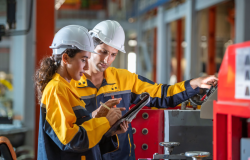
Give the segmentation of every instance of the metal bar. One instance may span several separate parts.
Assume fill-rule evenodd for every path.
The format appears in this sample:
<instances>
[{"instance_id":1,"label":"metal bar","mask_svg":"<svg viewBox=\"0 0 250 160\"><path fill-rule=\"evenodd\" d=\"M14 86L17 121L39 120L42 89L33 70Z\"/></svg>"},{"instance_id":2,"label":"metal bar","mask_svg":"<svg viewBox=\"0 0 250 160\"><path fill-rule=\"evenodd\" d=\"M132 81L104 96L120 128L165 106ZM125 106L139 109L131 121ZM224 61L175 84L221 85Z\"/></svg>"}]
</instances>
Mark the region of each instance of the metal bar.
<instances>
[{"instance_id":1,"label":"metal bar","mask_svg":"<svg viewBox=\"0 0 250 160\"><path fill-rule=\"evenodd\" d=\"M249 30L250 26L250 17L249 19L250 12L249 8L250 4L250 1L248 0L237 0L236 2L235 0L236 6L236 18L235 16L236 22L236 34L235 32L236 39L236 43L238 43L250 40L250 34Z\"/></svg>"},{"instance_id":2,"label":"metal bar","mask_svg":"<svg viewBox=\"0 0 250 160\"><path fill-rule=\"evenodd\" d=\"M167 52L167 44L169 47L169 43L167 37L169 33L168 28L168 26L166 30L166 26L164 22L163 23L164 15L164 9L162 6L158 8L157 21L157 61L157 74L156 72L157 78L157 83L162 83L166 84L168 81L170 77L170 52ZM167 30L167 34L166 32Z\"/></svg>"},{"instance_id":3,"label":"metal bar","mask_svg":"<svg viewBox=\"0 0 250 160\"><path fill-rule=\"evenodd\" d=\"M178 159L178 160L182 159L186 159L188 158L184 155L173 155L175 154L171 155L157 154L159 155L154 155L153 158L154 160L159 159Z\"/></svg>"},{"instance_id":4,"label":"metal bar","mask_svg":"<svg viewBox=\"0 0 250 160\"><path fill-rule=\"evenodd\" d=\"M182 45L181 47L182 41L182 19L179 19L177 22L177 27L176 40L177 44L176 47L176 51L177 67L177 74L176 72L177 78L177 82L183 81L182 80L182 70L181 66L182 54Z\"/></svg>"},{"instance_id":5,"label":"metal bar","mask_svg":"<svg viewBox=\"0 0 250 160\"><path fill-rule=\"evenodd\" d=\"M216 25L216 6L209 8L209 31L208 38L208 56L207 69L207 73L208 75L212 75L216 73L216 64L215 59L216 55L215 50L215 41Z\"/></svg>"},{"instance_id":6,"label":"metal bar","mask_svg":"<svg viewBox=\"0 0 250 160\"><path fill-rule=\"evenodd\" d=\"M138 44L136 48L136 56L137 54L136 58L137 56L136 61L136 74L137 74L141 75L142 73L142 66L140 57L141 55L140 44L142 41L142 31L140 26L141 22L141 20L142 19L138 18L137 27L136 26L137 34L137 40Z\"/></svg>"},{"instance_id":7,"label":"metal bar","mask_svg":"<svg viewBox=\"0 0 250 160\"><path fill-rule=\"evenodd\" d=\"M185 52L185 56L186 62L184 79L187 80L193 78L200 76L198 75L200 67L198 61L197 46L198 41L197 40L197 17L196 12L194 8L194 4L195 4L193 0L187 0L186 2L187 4L185 30L185 39L187 46L186 44Z\"/></svg>"}]
</instances>

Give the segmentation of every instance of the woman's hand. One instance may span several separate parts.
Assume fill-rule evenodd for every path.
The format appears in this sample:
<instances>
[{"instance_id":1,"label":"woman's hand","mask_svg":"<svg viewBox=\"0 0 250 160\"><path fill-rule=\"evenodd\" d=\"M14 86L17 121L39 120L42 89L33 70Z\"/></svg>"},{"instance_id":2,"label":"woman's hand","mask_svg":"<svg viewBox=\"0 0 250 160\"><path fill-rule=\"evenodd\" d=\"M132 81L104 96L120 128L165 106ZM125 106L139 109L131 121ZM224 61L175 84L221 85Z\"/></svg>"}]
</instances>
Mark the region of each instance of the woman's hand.
<instances>
[{"instance_id":1,"label":"woman's hand","mask_svg":"<svg viewBox=\"0 0 250 160\"><path fill-rule=\"evenodd\" d=\"M107 113L109 112L109 110L101 105L99 108L92 112L92 118L106 117ZM106 103L105 101L105 105L109 107L110 108L111 108L116 105L119 104L122 99L123 98L117 98L113 99L109 99Z\"/></svg>"},{"instance_id":2,"label":"woman's hand","mask_svg":"<svg viewBox=\"0 0 250 160\"><path fill-rule=\"evenodd\" d=\"M128 127L129 122L128 121L124 121L120 124L120 128L122 129L118 130L112 134L112 136L116 134L118 134L125 133L128 129L129 125Z\"/></svg>"},{"instance_id":3,"label":"woman's hand","mask_svg":"<svg viewBox=\"0 0 250 160\"><path fill-rule=\"evenodd\" d=\"M121 110L122 111L127 110L123 107L121 108L111 108L107 114L106 117L110 124L111 127L117 120L119 120L122 116Z\"/></svg>"},{"instance_id":4,"label":"woman's hand","mask_svg":"<svg viewBox=\"0 0 250 160\"><path fill-rule=\"evenodd\" d=\"M190 82L191 87L194 89L198 87L203 88L207 88L208 90L211 86L211 85L215 86L217 84L218 80L218 78L216 76L212 75L213 76L209 75L211 76L207 76L196 78L197 79L192 79Z\"/></svg>"}]
</instances>

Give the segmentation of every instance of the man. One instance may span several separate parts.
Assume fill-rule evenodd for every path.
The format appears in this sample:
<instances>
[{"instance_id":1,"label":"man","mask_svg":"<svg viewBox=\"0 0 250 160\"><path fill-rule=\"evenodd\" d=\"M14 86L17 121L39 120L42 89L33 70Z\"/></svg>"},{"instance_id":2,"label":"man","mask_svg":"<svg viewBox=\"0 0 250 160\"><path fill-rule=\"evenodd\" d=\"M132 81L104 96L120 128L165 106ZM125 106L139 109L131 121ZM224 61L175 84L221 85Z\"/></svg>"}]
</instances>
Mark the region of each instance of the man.
<instances>
[{"instance_id":1,"label":"man","mask_svg":"<svg viewBox=\"0 0 250 160\"><path fill-rule=\"evenodd\" d=\"M93 117L95 115L101 102L105 102L111 98L123 98L117 106L118 107L125 107L127 111L123 111L123 115L128 111L131 104L135 104L140 100L139 95L144 92L148 92L151 96L151 100L148 106L153 107L166 108L170 106L174 107L189 98L199 93L199 87L204 88L209 88L208 83L213 84L217 83L217 79L215 76L203 77L178 83L172 86L155 83L139 75L131 73L125 69L117 69L113 67L109 67L115 59L119 51L125 53L124 47L125 35L123 29L118 22L109 20L99 22L89 33L93 38L96 52L100 54L92 54L89 60L89 69L82 77L80 81L75 81L70 83L75 87L86 104L86 109L91 112ZM104 154L102 158L106 160L135 160L133 137L130 123L129 128L126 133L118 135L119 141L119 149L115 152Z\"/></svg>"}]
</instances>

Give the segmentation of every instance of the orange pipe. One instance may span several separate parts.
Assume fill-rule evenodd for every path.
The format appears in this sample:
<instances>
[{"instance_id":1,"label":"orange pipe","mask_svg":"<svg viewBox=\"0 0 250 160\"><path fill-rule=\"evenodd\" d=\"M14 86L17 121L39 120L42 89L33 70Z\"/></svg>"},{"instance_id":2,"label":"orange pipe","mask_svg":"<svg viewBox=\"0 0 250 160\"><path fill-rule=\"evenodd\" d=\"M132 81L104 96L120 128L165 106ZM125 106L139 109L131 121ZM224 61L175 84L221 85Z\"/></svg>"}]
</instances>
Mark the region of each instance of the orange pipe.
<instances>
[{"instance_id":1,"label":"orange pipe","mask_svg":"<svg viewBox=\"0 0 250 160\"><path fill-rule=\"evenodd\" d=\"M55 19L54 14L55 16L54 0L37 0L36 3L36 57L35 66L37 70L40 64L39 62L46 56L50 56L52 54L52 50L49 47L52 43L55 32L54 30L55 28ZM40 110L40 106L36 98L35 118L35 159L37 159L37 152L38 140L39 122Z\"/></svg>"},{"instance_id":2,"label":"orange pipe","mask_svg":"<svg viewBox=\"0 0 250 160\"><path fill-rule=\"evenodd\" d=\"M182 80L182 70L181 66L182 54L182 45L181 47L182 41L182 19L178 19L180 20L177 20L177 27L176 40L177 44L176 47L176 51L177 67L177 72L176 74L177 78L177 82L181 82Z\"/></svg>"},{"instance_id":3,"label":"orange pipe","mask_svg":"<svg viewBox=\"0 0 250 160\"><path fill-rule=\"evenodd\" d=\"M215 49L215 40L216 24L216 6L209 8L209 26L208 43L208 56L207 69L207 73L208 75L212 75L216 73L216 64L215 60L216 56Z\"/></svg>"},{"instance_id":4,"label":"orange pipe","mask_svg":"<svg viewBox=\"0 0 250 160\"><path fill-rule=\"evenodd\" d=\"M156 82L157 70L156 66L157 60L157 28L154 28L154 40L153 55L153 82Z\"/></svg>"}]
</instances>

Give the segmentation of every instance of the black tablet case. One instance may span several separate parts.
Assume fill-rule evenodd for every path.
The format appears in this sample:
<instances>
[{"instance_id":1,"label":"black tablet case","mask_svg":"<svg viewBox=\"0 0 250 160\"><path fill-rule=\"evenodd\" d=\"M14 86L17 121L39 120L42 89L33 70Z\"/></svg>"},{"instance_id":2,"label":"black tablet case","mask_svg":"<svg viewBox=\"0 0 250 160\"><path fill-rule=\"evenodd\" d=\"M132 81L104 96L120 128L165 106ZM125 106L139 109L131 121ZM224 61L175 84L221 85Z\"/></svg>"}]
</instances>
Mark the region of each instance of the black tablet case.
<instances>
[{"instance_id":1,"label":"black tablet case","mask_svg":"<svg viewBox=\"0 0 250 160\"><path fill-rule=\"evenodd\" d=\"M150 95L147 93L145 92L140 95L141 102L140 100L133 108L132 108L125 114L114 124L112 126L105 134L106 137L110 136L116 131L120 129L120 125L123 121L127 121L130 122L135 118L137 114L143 107L149 103L150 99Z\"/></svg>"}]
</instances>

